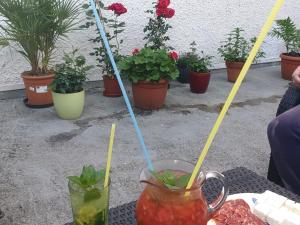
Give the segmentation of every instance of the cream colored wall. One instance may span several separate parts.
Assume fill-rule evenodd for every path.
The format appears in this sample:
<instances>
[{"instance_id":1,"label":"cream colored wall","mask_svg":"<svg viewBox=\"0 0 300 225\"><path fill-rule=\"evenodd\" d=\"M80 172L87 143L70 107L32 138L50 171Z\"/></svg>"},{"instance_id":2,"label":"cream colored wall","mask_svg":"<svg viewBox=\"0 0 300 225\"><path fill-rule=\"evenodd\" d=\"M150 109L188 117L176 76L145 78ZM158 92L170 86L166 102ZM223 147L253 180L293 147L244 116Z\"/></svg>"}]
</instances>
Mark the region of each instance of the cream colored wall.
<instances>
[{"instance_id":1,"label":"cream colored wall","mask_svg":"<svg viewBox=\"0 0 300 225\"><path fill-rule=\"evenodd\" d=\"M275 1L275 0L192 0L171 0L172 6L176 11L175 17L169 20L170 24L174 27L170 30L171 44L179 53L185 51L189 48L189 44L194 40L198 43L199 49L203 50L208 54L216 56L214 60L214 64L215 68L221 68L225 66L222 60L217 54L217 49L227 33L235 27L243 27L247 32L247 37L251 37L257 35ZM145 10L151 7L151 0L117 0L128 8L128 13L120 17L127 22L126 32L122 35L125 42L122 49L123 54L128 54L136 47L140 48L144 45L143 38L143 28L147 22ZM29 69L27 62L13 49L2 49L0 52L0 89L9 89L17 87L22 87L22 82L19 74L23 71ZM95 35L94 29L89 31L78 31L71 34L69 41L60 42L57 53L56 62L60 62L62 51L68 51L72 46L80 48L81 52L88 56L88 52L91 51L92 45L88 41L89 38ZM279 53L285 49L281 42L272 38L268 37L263 47L267 54L266 58L261 61L266 62L279 61ZM282 9L278 18L284 18L290 15L300 28L300 7L299 0L287 0L283 9ZM101 71L96 67L91 73L90 80L101 79ZM89 57L89 63L94 63L94 59ZM114 1L108 0L107 4Z\"/></svg>"}]
</instances>

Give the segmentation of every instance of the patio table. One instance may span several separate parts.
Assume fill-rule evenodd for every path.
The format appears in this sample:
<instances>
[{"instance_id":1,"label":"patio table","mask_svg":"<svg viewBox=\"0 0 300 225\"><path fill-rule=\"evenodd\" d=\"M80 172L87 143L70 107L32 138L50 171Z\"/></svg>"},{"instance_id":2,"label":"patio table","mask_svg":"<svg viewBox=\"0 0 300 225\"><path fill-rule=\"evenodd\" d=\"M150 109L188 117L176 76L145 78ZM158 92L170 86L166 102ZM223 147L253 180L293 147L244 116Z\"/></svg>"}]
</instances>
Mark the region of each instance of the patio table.
<instances>
[{"instance_id":1,"label":"patio table","mask_svg":"<svg viewBox=\"0 0 300 225\"><path fill-rule=\"evenodd\" d=\"M245 193L262 193L268 190L272 191L276 193L284 196L295 201L300 202L300 196L296 195L277 185L269 181L265 178L256 174L254 172L242 167L227 171L223 173L226 177L230 190L230 194ZM110 209L109 216L109 225L136 225L135 216L135 201L115 208ZM218 191L220 191L221 185L215 180L209 180L205 186L203 190L209 202L213 200L218 194ZM75 225L72 223L68 223L64 225Z\"/></svg>"}]
</instances>

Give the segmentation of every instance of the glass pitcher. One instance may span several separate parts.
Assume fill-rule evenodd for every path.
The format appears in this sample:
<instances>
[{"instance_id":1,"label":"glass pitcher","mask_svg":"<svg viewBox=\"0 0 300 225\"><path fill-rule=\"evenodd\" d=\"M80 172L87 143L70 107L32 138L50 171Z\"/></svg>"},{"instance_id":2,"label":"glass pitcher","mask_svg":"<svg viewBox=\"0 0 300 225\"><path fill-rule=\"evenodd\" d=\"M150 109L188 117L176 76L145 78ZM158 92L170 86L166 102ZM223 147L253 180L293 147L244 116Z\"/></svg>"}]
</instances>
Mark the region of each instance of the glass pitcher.
<instances>
[{"instance_id":1,"label":"glass pitcher","mask_svg":"<svg viewBox=\"0 0 300 225\"><path fill-rule=\"evenodd\" d=\"M211 214L222 206L226 199L228 194L228 187L226 183L225 178L222 174L215 172L208 172L205 176L204 172L200 172L192 188L187 190L185 188L173 190L169 189L158 181L146 167L141 173L140 178L140 182L144 184L145 188L137 202L136 209L136 219L138 225L206 225L209 219ZM153 164L154 170L159 173L168 170L181 175L193 173L194 165L188 162L179 160L167 160L165 161L160 161ZM202 191L202 188L206 180L211 178L215 178L221 181L223 185L222 191L218 198L212 204L208 204Z\"/></svg>"}]
</instances>

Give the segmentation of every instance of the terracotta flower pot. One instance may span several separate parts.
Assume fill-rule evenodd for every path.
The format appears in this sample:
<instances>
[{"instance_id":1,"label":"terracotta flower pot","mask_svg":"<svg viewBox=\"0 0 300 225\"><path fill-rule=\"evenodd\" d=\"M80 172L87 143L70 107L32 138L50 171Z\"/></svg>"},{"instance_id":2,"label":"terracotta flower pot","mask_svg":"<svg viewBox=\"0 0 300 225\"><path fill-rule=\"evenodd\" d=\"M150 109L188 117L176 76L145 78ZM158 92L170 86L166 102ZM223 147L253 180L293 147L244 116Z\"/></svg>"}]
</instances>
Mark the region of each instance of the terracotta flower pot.
<instances>
[{"instance_id":1,"label":"terracotta flower pot","mask_svg":"<svg viewBox=\"0 0 300 225\"><path fill-rule=\"evenodd\" d=\"M237 79L245 63L243 62L226 62L227 71L228 81L231 82L235 82Z\"/></svg>"},{"instance_id":2,"label":"terracotta flower pot","mask_svg":"<svg viewBox=\"0 0 300 225\"><path fill-rule=\"evenodd\" d=\"M161 108L164 105L168 87L168 81L166 80L161 80L157 83L145 81L141 81L132 85L133 97L135 106L142 109L149 110L153 110Z\"/></svg>"},{"instance_id":3,"label":"terracotta flower pot","mask_svg":"<svg viewBox=\"0 0 300 225\"><path fill-rule=\"evenodd\" d=\"M190 87L191 92L196 93L204 93L206 92L209 85L211 75L210 72L204 73L192 72L192 71L189 73Z\"/></svg>"},{"instance_id":4,"label":"terracotta flower pot","mask_svg":"<svg viewBox=\"0 0 300 225\"><path fill-rule=\"evenodd\" d=\"M48 88L48 87L52 82L54 78L54 74L51 74L43 76L34 76L24 72L21 76L23 80L25 87L25 92L28 99L27 105L32 107L39 106L48 106L53 104L52 96L51 92Z\"/></svg>"},{"instance_id":5,"label":"terracotta flower pot","mask_svg":"<svg viewBox=\"0 0 300 225\"><path fill-rule=\"evenodd\" d=\"M113 75L112 77L105 75L104 77L103 75L104 88L103 95L107 97L118 97L122 96L122 93L118 82L116 78Z\"/></svg>"},{"instance_id":6,"label":"terracotta flower pot","mask_svg":"<svg viewBox=\"0 0 300 225\"><path fill-rule=\"evenodd\" d=\"M282 78L286 80L292 80L292 75L294 71L295 71L298 66L300 66L300 57L289 56L285 54L282 54L280 55L281 59L281 68Z\"/></svg>"}]
</instances>

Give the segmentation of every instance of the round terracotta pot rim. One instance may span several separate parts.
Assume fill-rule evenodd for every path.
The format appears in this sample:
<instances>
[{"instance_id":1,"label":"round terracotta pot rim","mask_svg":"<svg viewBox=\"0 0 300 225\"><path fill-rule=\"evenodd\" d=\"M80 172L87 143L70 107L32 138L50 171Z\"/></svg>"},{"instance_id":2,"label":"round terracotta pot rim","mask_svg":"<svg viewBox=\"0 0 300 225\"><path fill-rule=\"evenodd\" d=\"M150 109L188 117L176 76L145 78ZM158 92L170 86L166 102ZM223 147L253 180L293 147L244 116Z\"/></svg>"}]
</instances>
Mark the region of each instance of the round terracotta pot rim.
<instances>
[{"instance_id":1,"label":"round terracotta pot rim","mask_svg":"<svg viewBox=\"0 0 300 225\"><path fill-rule=\"evenodd\" d=\"M211 74L211 73L210 69L208 72L201 72L189 71L194 74L205 75Z\"/></svg>"},{"instance_id":2,"label":"round terracotta pot rim","mask_svg":"<svg viewBox=\"0 0 300 225\"><path fill-rule=\"evenodd\" d=\"M283 59L293 61L300 61L300 57L299 57L284 55L288 53L281 53L280 58Z\"/></svg>"},{"instance_id":3,"label":"round terracotta pot rim","mask_svg":"<svg viewBox=\"0 0 300 225\"><path fill-rule=\"evenodd\" d=\"M82 91L73 93L59 93L52 90L50 91L53 93L60 95L68 95L79 94L83 92L85 92L84 88Z\"/></svg>"},{"instance_id":4,"label":"round terracotta pot rim","mask_svg":"<svg viewBox=\"0 0 300 225\"><path fill-rule=\"evenodd\" d=\"M22 78L29 79L34 79L32 80L41 79L39 80L52 78L54 77L54 73L52 73L45 75L33 75L25 74L28 72L23 72L21 75Z\"/></svg>"},{"instance_id":5,"label":"round terracotta pot rim","mask_svg":"<svg viewBox=\"0 0 300 225\"><path fill-rule=\"evenodd\" d=\"M145 81L138 81L137 83L133 83L134 85L138 84L142 84L155 85L168 83L169 81L165 79L161 79L161 80L158 81L160 82L154 82L143 80Z\"/></svg>"},{"instance_id":6,"label":"round terracotta pot rim","mask_svg":"<svg viewBox=\"0 0 300 225\"><path fill-rule=\"evenodd\" d=\"M108 75L103 75L103 78L105 78L113 80L117 80L115 76L113 74L112 76Z\"/></svg>"},{"instance_id":7,"label":"round terracotta pot rim","mask_svg":"<svg viewBox=\"0 0 300 225\"><path fill-rule=\"evenodd\" d=\"M245 64L245 62L237 61L226 61L226 64Z\"/></svg>"}]
</instances>

